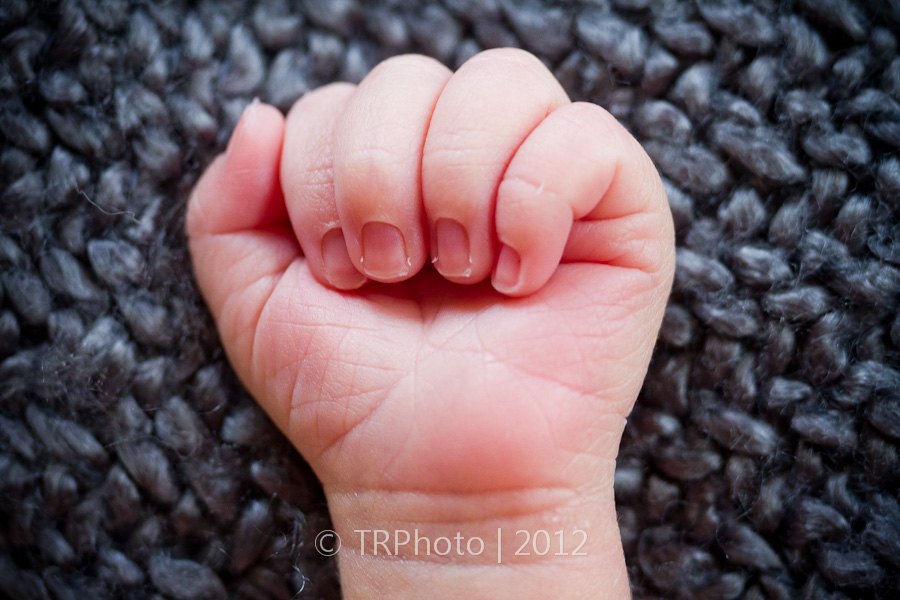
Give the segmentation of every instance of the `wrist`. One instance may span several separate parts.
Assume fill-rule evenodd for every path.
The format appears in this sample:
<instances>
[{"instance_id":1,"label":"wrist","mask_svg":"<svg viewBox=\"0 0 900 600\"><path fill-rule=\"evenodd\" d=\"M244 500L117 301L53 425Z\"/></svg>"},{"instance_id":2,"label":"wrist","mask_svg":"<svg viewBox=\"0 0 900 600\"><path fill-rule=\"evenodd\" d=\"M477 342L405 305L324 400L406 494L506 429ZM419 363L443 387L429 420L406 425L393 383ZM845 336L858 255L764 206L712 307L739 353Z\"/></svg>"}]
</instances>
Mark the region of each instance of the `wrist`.
<instances>
[{"instance_id":1,"label":"wrist","mask_svg":"<svg viewBox=\"0 0 900 600\"><path fill-rule=\"evenodd\" d=\"M338 556L343 593L345 600L390 598L400 600L424 598L439 600L464 597L500 599L543 598L604 598L621 600L629 597L629 589L616 519L611 481L602 481L590 490L555 488L521 491L496 491L478 494L443 494L389 491L327 491L335 529L343 542ZM603 475L611 479L612 469Z\"/></svg>"}]
</instances>

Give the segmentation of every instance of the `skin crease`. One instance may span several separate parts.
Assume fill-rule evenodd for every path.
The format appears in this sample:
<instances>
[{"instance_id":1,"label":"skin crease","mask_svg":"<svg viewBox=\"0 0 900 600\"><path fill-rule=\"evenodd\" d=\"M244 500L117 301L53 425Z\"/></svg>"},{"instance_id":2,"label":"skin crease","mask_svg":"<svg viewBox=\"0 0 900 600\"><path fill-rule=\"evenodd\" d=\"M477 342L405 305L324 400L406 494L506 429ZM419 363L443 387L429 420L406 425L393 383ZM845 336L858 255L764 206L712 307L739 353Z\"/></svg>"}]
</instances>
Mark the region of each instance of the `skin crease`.
<instances>
[{"instance_id":1,"label":"skin crease","mask_svg":"<svg viewBox=\"0 0 900 600\"><path fill-rule=\"evenodd\" d=\"M345 542L339 558L344 598L543 598L626 598L629 594L612 494L615 458L624 424L642 384L670 289L674 267L674 235L670 211L656 170L637 142L606 111L592 104L572 103L540 61L520 50L501 49L480 53L454 73L422 56L394 57L375 68L360 85L332 84L305 95L284 118L276 109L256 102L245 112L225 153L212 163L198 183L188 205L187 230L198 283L216 321L228 358L245 385L313 467L324 486L335 527ZM432 537L460 533L488 541L483 556L422 557L405 547L402 561L370 554L355 532L361 529L413 529ZM572 556L574 533L565 542L568 556L515 556L524 531L585 531L584 556ZM391 262L391 247L406 259ZM498 549L506 559L495 565Z\"/></svg>"}]
</instances>

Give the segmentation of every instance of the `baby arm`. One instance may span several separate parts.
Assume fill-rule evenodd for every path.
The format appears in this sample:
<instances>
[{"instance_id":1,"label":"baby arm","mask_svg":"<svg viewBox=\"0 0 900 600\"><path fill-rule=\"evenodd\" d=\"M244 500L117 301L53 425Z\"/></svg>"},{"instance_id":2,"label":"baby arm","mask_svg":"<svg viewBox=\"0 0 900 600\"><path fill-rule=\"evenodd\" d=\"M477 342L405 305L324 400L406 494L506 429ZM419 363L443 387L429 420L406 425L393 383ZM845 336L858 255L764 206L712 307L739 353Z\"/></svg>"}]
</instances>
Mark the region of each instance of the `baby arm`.
<instances>
[{"instance_id":1,"label":"baby arm","mask_svg":"<svg viewBox=\"0 0 900 600\"><path fill-rule=\"evenodd\" d=\"M454 73L422 56L394 57L375 68L360 85L332 84L305 95L285 119L274 108L254 103L244 114L227 149L202 176L188 205L187 228L198 283L216 321L228 357L242 381L313 467L322 482L337 531L345 539L339 565L345 598L627 598L628 589L612 494L614 463L623 426L643 381L671 283L674 261L673 225L659 177L638 143L603 108L571 101L542 63L524 51L504 49L480 53ZM482 540L484 551L425 556L410 544L377 555L358 531L389 531L391 544L402 531L430 540ZM540 531L554 538L553 552L516 552Z\"/></svg>"}]
</instances>

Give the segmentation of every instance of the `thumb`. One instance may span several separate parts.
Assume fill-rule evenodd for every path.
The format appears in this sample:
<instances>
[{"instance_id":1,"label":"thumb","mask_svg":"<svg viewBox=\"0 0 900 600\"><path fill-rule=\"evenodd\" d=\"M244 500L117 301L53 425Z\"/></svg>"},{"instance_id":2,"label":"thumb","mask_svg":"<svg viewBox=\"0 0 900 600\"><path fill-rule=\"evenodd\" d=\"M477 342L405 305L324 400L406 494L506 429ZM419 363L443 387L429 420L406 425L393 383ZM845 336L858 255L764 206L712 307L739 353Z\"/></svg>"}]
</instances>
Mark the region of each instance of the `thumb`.
<instances>
[{"instance_id":1,"label":"thumb","mask_svg":"<svg viewBox=\"0 0 900 600\"><path fill-rule=\"evenodd\" d=\"M225 153L217 157L200 178L189 199L186 218L186 227L195 274L202 294L216 322L224 348L237 374L251 391L255 390L251 367L254 337L263 308L289 265L300 257L300 249L290 227L279 180L279 169L285 120L276 108L254 101L245 111L234 132Z\"/></svg>"}]
</instances>

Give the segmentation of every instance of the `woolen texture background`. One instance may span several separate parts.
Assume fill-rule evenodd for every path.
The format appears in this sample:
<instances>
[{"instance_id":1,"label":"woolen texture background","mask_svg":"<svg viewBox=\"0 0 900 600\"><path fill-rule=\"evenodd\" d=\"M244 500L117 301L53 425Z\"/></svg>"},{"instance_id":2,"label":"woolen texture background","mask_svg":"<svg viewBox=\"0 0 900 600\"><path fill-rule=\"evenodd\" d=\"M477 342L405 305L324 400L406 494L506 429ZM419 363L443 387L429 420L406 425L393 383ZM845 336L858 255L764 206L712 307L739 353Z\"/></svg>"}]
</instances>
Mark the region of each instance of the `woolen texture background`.
<instances>
[{"instance_id":1,"label":"woolen texture background","mask_svg":"<svg viewBox=\"0 0 900 600\"><path fill-rule=\"evenodd\" d=\"M900 68L897 44L900 2L832 0L687 1L615 0L557 3L455 0L429 4L400 0L372 3L355 0L158 2L1 0L0 5L0 540L0 595L12 598L338 598L334 562L317 555L312 540L329 522L317 480L234 379L192 279L182 226L186 193L227 139L244 106L256 96L285 110L305 91L337 79L357 81L376 63L391 54L421 51L454 67L483 48L520 45L545 59L573 97L607 106L637 135L664 174L679 237L676 285L644 390L627 428L616 480L622 534L636 598L771 599L897 598L900 593Z\"/></svg>"}]
</instances>

